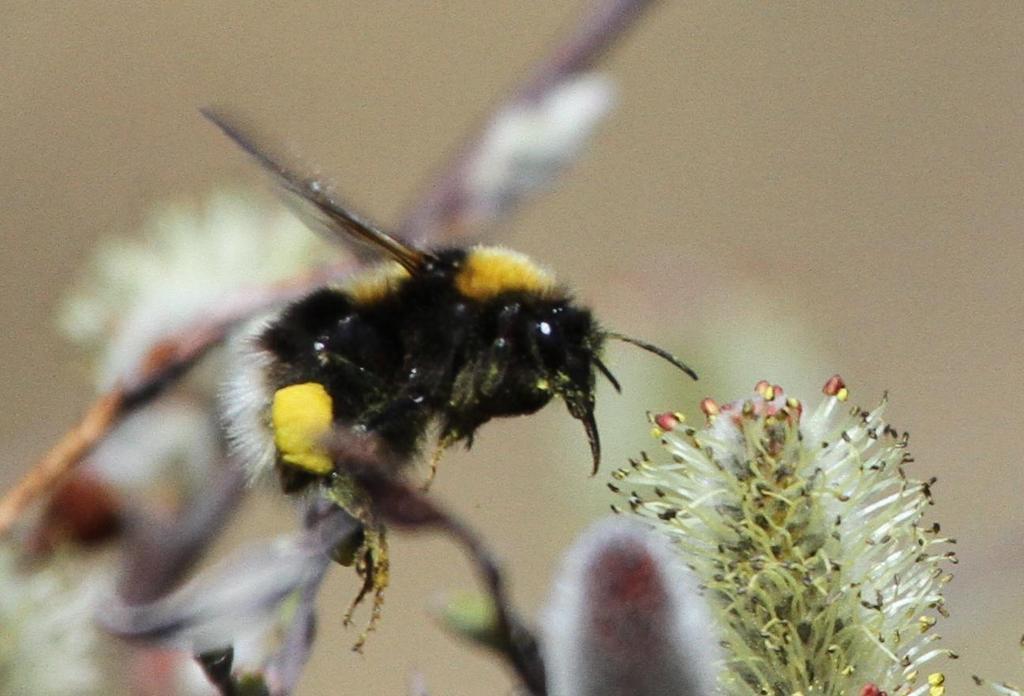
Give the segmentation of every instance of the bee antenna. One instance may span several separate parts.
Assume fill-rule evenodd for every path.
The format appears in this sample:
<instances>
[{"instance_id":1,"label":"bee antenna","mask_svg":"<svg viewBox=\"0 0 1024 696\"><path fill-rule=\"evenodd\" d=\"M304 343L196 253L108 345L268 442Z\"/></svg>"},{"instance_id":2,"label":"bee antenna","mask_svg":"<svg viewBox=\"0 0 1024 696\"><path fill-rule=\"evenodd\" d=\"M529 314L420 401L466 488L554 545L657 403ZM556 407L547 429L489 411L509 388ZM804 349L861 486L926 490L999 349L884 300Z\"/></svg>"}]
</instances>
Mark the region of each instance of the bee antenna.
<instances>
[{"instance_id":1,"label":"bee antenna","mask_svg":"<svg viewBox=\"0 0 1024 696\"><path fill-rule=\"evenodd\" d=\"M615 339L629 343L658 356L670 363L685 373L693 379L697 381L698 377L694 371L679 359L665 350L644 341L615 332L606 332L605 337Z\"/></svg>"},{"instance_id":2,"label":"bee antenna","mask_svg":"<svg viewBox=\"0 0 1024 696\"><path fill-rule=\"evenodd\" d=\"M618 393L622 393L621 385L605 364L598 358L595 355L592 359L595 365L602 374L612 385Z\"/></svg>"}]
</instances>

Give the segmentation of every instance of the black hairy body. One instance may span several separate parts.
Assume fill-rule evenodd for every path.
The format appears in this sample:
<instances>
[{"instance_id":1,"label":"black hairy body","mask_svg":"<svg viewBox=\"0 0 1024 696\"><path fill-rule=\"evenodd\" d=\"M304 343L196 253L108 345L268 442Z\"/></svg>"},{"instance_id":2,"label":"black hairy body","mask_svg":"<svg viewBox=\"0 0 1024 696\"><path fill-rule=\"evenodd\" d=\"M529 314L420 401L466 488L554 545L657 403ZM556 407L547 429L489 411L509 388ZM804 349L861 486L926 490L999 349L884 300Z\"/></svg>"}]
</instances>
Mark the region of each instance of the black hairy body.
<instances>
[{"instance_id":1,"label":"black hairy body","mask_svg":"<svg viewBox=\"0 0 1024 696\"><path fill-rule=\"evenodd\" d=\"M293 384L315 382L323 385L332 400L334 422L340 427L357 428L374 434L402 461L415 456L430 425L436 422L442 447L462 440L470 444L477 428L494 417L532 414L558 394L568 401L571 413L593 415L594 360L604 341L588 310L575 305L563 291L552 287L488 287L484 296L467 296L456 283L474 250L455 249L437 252L430 266L368 299L343 289L325 288L286 308L258 338L258 347L274 357L269 377L274 390ZM294 488L315 477L280 466L286 488Z\"/></svg>"},{"instance_id":2,"label":"black hairy body","mask_svg":"<svg viewBox=\"0 0 1024 696\"><path fill-rule=\"evenodd\" d=\"M276 178L304 218L329 235L366 244L390 259L388 266L364 272L343 288L324 288L282 310L250 347L258 358L247 362L234 381L226 411L230 437L255 473L275 460L287 490L334 473L337 466L322 448L324 436L338 427L370 433L390 449L389 456L403 462L415 456L432 423L438 426L438 451L461 440L471 444L476 429L494 417L531 414L558 396L586 430L596 472L601 454L594 412L595 373L600 372L618 389L618 383L599 355L607 337L626 341L662 357L696 379L694 372L675 357L651 344L599 328L588 310L576 304L562 285L525 256L499 247L480 246L439 250L421 249L374 226L338 202L317 179L300 175L219 113L203 112Z\"/></svg>"}]
</instances>

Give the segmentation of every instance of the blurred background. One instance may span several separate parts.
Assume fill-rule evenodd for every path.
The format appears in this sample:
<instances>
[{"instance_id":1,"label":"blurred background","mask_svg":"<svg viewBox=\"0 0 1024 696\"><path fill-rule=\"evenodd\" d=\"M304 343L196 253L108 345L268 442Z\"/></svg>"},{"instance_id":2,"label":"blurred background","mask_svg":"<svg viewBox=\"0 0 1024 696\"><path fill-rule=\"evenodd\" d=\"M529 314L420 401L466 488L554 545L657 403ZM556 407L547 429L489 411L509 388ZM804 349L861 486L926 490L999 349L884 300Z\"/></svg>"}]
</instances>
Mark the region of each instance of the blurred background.
<instances>
[{"instance_id":1,"label":"blurred background","mask_svg":"<svg viewBox=\"0 0 1024 696\"><path fill-rule=\"evenodd\" d=\"M629 346L610 346L609 360L626 388L621 398L602 386L598 409L607 471L652 446L644 411L693 408L704 395L731 401L765 377L812 403L830 374L842 373L856 402L870 407L889 390L892 423L911 432L912 475L937 476L935 517L960 543L944 636L962 658L948 668L952 693L968 688L970 674L1024 681L1017 645L1024 628L1024 566L1021 456L1024 320L1024 78L1024 5L996 2L832 5L689 2L658 5L623 41L604 64L619 88L619 106L601 127L593 145L552 194L535 201L501 230L499 239L548 263L609 326L665 345L699 370L698 384ZM579 15L580 2L318 3L27 3L0 3L0 188L3 192L0 400L4 405L0 483L7 486L73 422L93 395L87 358L57 335L54 319L60 299L101 237L133 235L154 209L170 203L201 205L214 190L265 183L231 144L197 114L196 106L216 103L244 115L330 175L359 208L384 223L395 221L451 147ZM580 427L554 406L531 418L492 423L482 430L472 452L446 456L433 491L481 531L507 562L516 603L531 617L542 607L561 550L612 502L603 477L589 478L590 459ZM392 580L383 622L362 657L348 652L356 634L339 623L357 582L349 572L333 572L321 597L321 636L299 694L402 694L411 672L422 671L434 694L512 693L512 684L496 661L445 636L426 611L442 592L476 586L461 552L443 539L395 535ZM293 527L289 506L271 495L255 494L216 552Z\"/></svg>"}]
</instances>

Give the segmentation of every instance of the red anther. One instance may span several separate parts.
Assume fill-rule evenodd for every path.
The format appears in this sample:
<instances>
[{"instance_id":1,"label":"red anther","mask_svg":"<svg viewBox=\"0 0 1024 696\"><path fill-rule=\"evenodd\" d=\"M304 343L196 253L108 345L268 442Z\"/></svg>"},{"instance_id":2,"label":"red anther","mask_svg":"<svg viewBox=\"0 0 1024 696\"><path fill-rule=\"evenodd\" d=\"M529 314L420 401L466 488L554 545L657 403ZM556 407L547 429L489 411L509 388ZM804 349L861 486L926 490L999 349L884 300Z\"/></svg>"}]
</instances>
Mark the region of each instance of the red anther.
<instances>
[{"instance_id":1,"label":"red anther","mask_svg":"<svg viewBox=\"0 0 1024 696\"><path fill-rule=\"evenodd\" d=\"M834 374L825 384L823 390L824 394L833 397L837 395L840 391L846 387L844 380L838 374Z\"/></svg>"},{"instance_id":2,"label":"red anther","mask_svg":"<svg viewBox=\"0 0 1024 696\"><path fill-rule=\"evenodd\" d=\"M678 425L680 421L677 413L665 412L656 415L654 418L655 424L662 430L668 432L674 429L676 425Z\"/></svg>"},{"instance_id":3,"label":"red anther","mask_svg":"<svg viewBox=\"0 0 1024 696\"><path fill-rule=\"evenodd\" d=\"M763 397L765 396L765 392L771 387L770 383L766 380L761 379L755 385L754 390L757 394Z\"/></svg>"},{"instance_id":4,"label":"red anther","mask_svg":"<svg viewBox=\"0 0 1024 696\"><path fill-rule=\"evenodd\" d=\"M881 690L874 684L869 683L861 689L860 696L887 696L887 693Z\"/></svg>"},{"instance_id":5,"label":"red anther","mask_svg":"<svg viewBox=\"0 0 1024 696\"><path fill-rule=\"evenodd\" d=\"M720 409L717 403L709 397L704 399L700 403L700 409L707 417L711 417L720 414Z\"/></svg>"}]
</instances>

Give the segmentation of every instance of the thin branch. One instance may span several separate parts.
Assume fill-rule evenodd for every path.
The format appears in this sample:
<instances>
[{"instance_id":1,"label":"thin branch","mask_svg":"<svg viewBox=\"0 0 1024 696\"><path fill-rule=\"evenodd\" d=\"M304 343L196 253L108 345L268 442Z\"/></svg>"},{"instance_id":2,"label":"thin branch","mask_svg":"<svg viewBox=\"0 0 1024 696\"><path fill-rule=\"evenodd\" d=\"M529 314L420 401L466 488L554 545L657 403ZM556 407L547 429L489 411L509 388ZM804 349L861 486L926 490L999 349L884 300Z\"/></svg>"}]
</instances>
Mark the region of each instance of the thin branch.
<instances>
[{"instance_id":1,"label":"thin branch","mask_svg":"<svg viewBox=\"0 0 1024 696\"><path fill-rule=\"evenodd\" d=\"M47 452L16 486L6 493L0 504L0 537L4 536L31 502L42 496L79 461L94 448L96 444L110 429L119 416L124 402L124 390L116 389L94 402L77 426L63 436L51 450Z\"/></svg>"},{"instance_id":2,"label":"thin branch","mask_svg":"<svg viewBox=\"0 0 1024 696\"><path fill-rule=\"evenodd\" d=\"M645 10L653 4L653 0L597 0L584 14L574 30L539 63L521 85L513 90L510 97L498 103L480 125L440 169L423 195L409 209L399 230L401 237L414 241L428 238L441 229L451 234L457 233L458 221L469 205L467 186L468 170L479 156L490 126L514 107L538 101L550 90L570 78L591 69L634 23Z\"/></svg>"},{"instance_id":3,"label":"thin branch","mask_svg":"<svg viewBox=\"0 0 1024 696\"><path fill-rule=\"evenodd\" d=\"M445 533L461 545L473 562L496 610L496 633L502 654L533 696L546 696L544 667L536 639L515 613L509 601L500 564L481 538L467 525L451 514L422 491L388 474L392 469L388 464L373 456L366 456L367 449L358 447L355 438L339 432L331 447L339 466L352 475L374 502L374 510L387 525L398 529L421 530L433 529Z\"/></svg>"}]
</instances>

